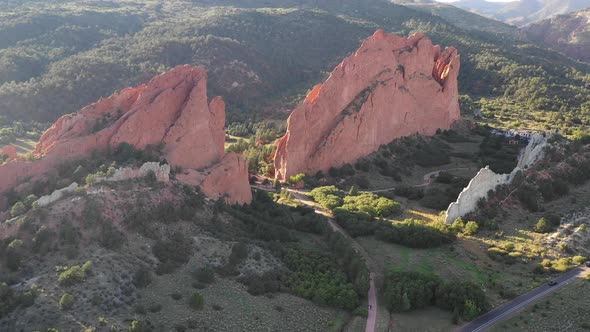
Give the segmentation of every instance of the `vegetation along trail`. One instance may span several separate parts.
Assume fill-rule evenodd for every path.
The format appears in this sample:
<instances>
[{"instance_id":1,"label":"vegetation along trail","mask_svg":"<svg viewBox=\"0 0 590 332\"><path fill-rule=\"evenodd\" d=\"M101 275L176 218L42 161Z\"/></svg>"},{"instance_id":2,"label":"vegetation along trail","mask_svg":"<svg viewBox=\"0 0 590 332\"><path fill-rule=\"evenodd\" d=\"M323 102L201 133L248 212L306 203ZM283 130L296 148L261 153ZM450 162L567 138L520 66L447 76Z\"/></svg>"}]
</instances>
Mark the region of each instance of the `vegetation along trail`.
<instances>
[{"instance_id":1,"label":"vegetation along trail","mask_svg":"<svg viewBox=\"0 0 590 332\"><path fill-rule=\"evenodd\" d=\"M348 239L349 239L356 250L364 259L369 270L370 281L370 285L367 298L369 307L365 332L374 332L377 320L378 302L377 297L376 286L383 278L382 272L378 272L376 263L363 247L330 218L327 210L312 203L305 194L306 192L302 190L288 189L295 199L301 203L313 208L315 212L328 217L328 223L333 230L340 233ZM276 189L269 187L252 185L252 188L270 192L274 192Z\"/></svg>"},{"instance_id":2,"label":"vegetation along trail","mask_svg":"<svg viewBox=\"0 0 590 332\"><path fill-rule=\"evenodd\" d=\"M367 264L369 271L370 281L370 285L367 298L369 307L365 332L374 332L376 327L378 305L376 288L375 283L375 277L378 281L383 279L382 273L377 273L377 266L372 258L361 245L348 234L338 225L334 221L334 220L328 217L328 223L333 230L340 233L350 240L354 247L361 255ZM295 199L304 204L313 208L316 213L328 216L328 211L321 207L310 203L309 198L304 195L304 191L291 189L288 189Z\"/></svg>"}]
</instances>

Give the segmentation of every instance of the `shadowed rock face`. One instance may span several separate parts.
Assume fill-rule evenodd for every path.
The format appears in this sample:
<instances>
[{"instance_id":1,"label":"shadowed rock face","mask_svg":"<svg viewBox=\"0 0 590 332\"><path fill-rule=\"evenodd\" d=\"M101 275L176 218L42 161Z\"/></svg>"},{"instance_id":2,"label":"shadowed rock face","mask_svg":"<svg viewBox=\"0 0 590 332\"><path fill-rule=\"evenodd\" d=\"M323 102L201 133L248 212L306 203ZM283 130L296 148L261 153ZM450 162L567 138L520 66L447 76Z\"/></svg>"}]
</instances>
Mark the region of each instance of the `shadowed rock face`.
<instances>
[{"instance_id":1,"label":"shadowed rock face","mask_svg":"<svg viewBox=\"0 0 590 332\"><path fill-rule=\"evenodd\" d=\"M34 153L40 159L34 162L16 161L0 166L0 193L10 189L25 178L41 176L65 161L85 157L95 150L102 151L118 147L122 143L129 143L137 148L142 149L149 145L155 146L163 144L163 156L172 165L189 169L202 170L220 163L224 157L225 125L225 105L221 97L214 98L211 103L207 103L207 72L200 68L189 66L178 66L172 70L154 78L149 83L133 88L128 88L72 114L63 116L49 129L45 132L36 146ZM248 192L239 194L240 199L231 199L232 203L248 203L252 196L248 187ZM248 184L247 173L227 174L229 178ZM215 188L219 193L234 192L234 188ZM238 166L224 168L229 172L239 170ZM237 162L237 157L230 160Z\"/></svg>"},{"instance_id":2,"label":"shadowed rock face","mask_svg":"<svg viewBox=\"0 0 590 332\"><path fill-rule=\"evenodd\" d=\"M379 146L400 137L414 134L433 135L438 128L447 129L460 117L457 78L460 66L460 58L455 48L448 48L441 54L440 46L434 46L430 40L422 34L418 33L406 38L379 31L366 40L355 54L345 59L332 73L327 81L312 90L301 105L296 108L290 116L286 135L278 141L274 161L277 178L284 181L296 173L313 173L352 162L377 150Z\"/></svg>"}]
</instances>

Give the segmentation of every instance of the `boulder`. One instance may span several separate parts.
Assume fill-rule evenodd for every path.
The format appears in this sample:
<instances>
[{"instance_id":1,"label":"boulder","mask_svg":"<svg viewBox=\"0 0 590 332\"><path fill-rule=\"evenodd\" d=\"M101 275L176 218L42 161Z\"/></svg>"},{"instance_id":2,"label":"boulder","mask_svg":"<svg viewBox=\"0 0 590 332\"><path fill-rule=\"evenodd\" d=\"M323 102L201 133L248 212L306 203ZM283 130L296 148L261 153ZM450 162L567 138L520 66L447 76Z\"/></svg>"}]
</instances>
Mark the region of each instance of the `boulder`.
<instances>
[{"instance_id":1,"label":"boulder","mask_svg":"<svg viewBox=\"0 0 590 332\"><path fill-rule=\"evenodd\" d=\"M460 66L460 58L455 48L449 47L443 51L420 32L406 38L379 30L364 42L359 50L339 64L324 83L313 88L304 101L290 115L286 134L278 142L274 158L276 177L284 182L297 173L314 173L350 163L377 150L380 145L388 143L397 138L414 134L433 135L439 129L447 129L460 118L457 78Z\"/></svg>"}]
</instances>

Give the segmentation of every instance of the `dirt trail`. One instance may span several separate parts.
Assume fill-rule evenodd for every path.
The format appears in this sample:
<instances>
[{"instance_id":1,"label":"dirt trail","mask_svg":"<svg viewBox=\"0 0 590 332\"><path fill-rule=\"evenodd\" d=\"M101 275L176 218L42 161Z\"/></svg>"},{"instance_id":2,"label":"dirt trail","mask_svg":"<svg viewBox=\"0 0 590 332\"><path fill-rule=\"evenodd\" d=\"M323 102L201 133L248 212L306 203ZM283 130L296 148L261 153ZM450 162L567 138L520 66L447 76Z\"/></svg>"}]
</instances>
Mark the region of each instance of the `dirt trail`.
<instances>
[{"instance_id":1,"label":"dirt trail","mask_svg":"<svg viewBox=\"0 0 590 332\"><path fill-rule=\"evenodd\" d=\"M368 314L365 332L374 332L376 324L377 318L378 305L376 287L376 280L378 285L383 279L383 275L379 271L377 264L364 248L329 217L329 212L323 208L318 206L313 202L304 194L305 192L300 190L288 189L296 200L314 209L316 213L321 214L328 217L328 223L333 230L341 234L351 241L354 248L364 259L369 270L370 287L368 293Z\"/></svg>"},{"instance_id":2,"label":"dirt trail","mask_svg":"<svg viewBox=\"0 0 590 332\"><path fill-rule=\"evenodd\" d=\"M430 185L432 182L434 177L438 175L441 172L445 171L466 170L471 170L476 168L464 167L461 168L442 169L427 173L423 176L423 180L424 182L420 184L412 186L413 187L424 187ZM395 190L395 186L390 188L381 189L369 191L368 192L374 193L385 192Z\"/></svg>"}]
</instances>

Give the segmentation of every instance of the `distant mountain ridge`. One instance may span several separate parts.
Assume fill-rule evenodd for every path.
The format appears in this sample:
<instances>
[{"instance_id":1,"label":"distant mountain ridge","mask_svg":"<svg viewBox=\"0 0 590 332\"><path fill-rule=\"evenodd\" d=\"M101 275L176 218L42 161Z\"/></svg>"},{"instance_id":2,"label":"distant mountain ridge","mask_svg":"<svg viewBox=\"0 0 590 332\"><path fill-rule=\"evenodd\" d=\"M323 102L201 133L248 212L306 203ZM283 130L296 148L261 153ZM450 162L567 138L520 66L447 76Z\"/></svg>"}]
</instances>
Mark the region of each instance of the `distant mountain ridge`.
<instances>
[{"instance_id":1,"label":"distant mountain ridge","mask_svg":"<svg viewBox=\"0 0 590 332\"><path fill-rule=\"evenodd\" d=\"M564 15L560 15L530 25L525 27L525 31L530 39L543 43L553 49L563 53L575 59L587 62L590 62L590 8L584 10Z\"/></svg>"},{"instance_id":2,"label":"distant mountain ridge","mask_svg":"<svg viewBox=\"0 0 590 332\"><path fill-rule=\"evenodd\" d=\"M490 2L483 0L462 0L452 3L452 5L511 24L522 26L561 14L566 14L575 11L590 7L590 0L524 0L502 3L494 2Z\"/></svg>"},{"instance_id":3,"label":"distant mountain ridge","mask_svg":"<svg viewBox=\"0 0 590 332\"><path fill-rule=\"evenodd\" d=\"M216 0L164 1L128 0L122 4L118 2L85 0L62 1L28 1L16 6L0 3L0 116L9 121L53 122L60 116L73 112L124 87L137 85L160 73L182 64L202 67L208 71L208 87L212 94L224 96L229 122L240 122L257 112L293 107L305 96L308 88L324 80L326 73L357 48L360 42L379 28L402 36L420 32L427 34L435 44L454 45L462 55L462 69L459 75L459 91L477 102L481 100L483 113L507 112L502 118L529 116L541 117L546 112L575 113L584 105L590 105L590 94L585 87L590 67L524 39L515 27L474 14L450 5L418 3L398 5L388 0ZM584 115L578 122L581 127L590 124L590 115Z\"/></svg>"}]
</instances>

